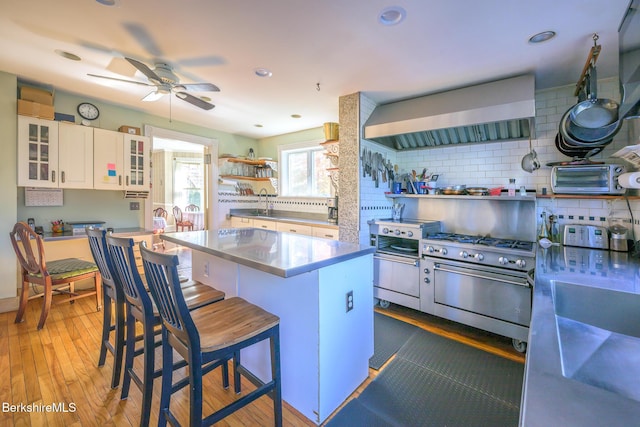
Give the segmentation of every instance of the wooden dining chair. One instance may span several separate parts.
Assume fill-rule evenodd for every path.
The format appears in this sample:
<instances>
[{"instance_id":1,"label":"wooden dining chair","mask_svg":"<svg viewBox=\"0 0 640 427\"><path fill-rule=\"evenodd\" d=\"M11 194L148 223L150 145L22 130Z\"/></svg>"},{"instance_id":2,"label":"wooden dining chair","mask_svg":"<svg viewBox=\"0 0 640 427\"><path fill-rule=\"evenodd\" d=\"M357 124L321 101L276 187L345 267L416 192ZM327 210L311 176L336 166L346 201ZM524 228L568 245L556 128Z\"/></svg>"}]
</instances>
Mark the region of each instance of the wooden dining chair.
<instances>
[{"instance_id":1,"label":"wooden dining chair","mask_svg":"<svg viewBox=\"0 0 640 427\"><path fill-rule=\"evenodd\" d=\"M111 353L114 359L111 384L111 388L117 388L120 382L122 365L124 357L125 333L125 299L121 284L115 282L119 279L114 275L110 257L106 250L105 231L101 229L87 228L86 232L88 237L89 246L95 262L100 272L102 280L103 312L103 320L98 367L105 366L107 351ZM112 343L110 337L113 332L114 337Z\"/></svg>"},{"instance_id":2,"label":"wooden dining chair","mask_svg":"<svg viewBox=\"0 0 640 427\"><path fill-rule=\"evenodd\" d=\"M167 223L168 215L167 211L163 207L159 207L153 210L153 214L154 218L160 218L164 219L164 221L158 220L159 222L163 223L162 226L157 225L155 219L153 225L153 234L154 232L153 241L153 247L156 248L160 243L164 249L166 248L164 240L161 240L158 235L165 232L165 228Z\"/></svg>"},{"instance_id":3,"label":"wooden dining chair","mask_svg":"<svg viewBox=\"0 0 640 427\"><path fill-rule=\"evenodd\" d=\"M185 212L199 212L200 210L199 206L198 206L194 204L190 204L185 207Z\"/></svg>"},{"instance_id":4,"label":"wooden dining chair","mask_svg":"<svg viewBox=\"0 0 640 427\"><path fill-rule=\"evenodd\" d=\"M173 209L173 213L175 220L176 227L176 231L178 231L178 227L182 228L181 229L180 231L184 231L184 228L186 228L190 231L192 231L194 226L192 222L184 219L182 211L178 206L174 206Z\"/></svg>"},{"instance_id":5,"label":"wooden dining chair","mask_svg":"<svg viewBox=\"0 0 640 427\"><path fill-rule=\"evenodd\" d=\"M68 258L46 262L43 239L26 222L19 222L14 225L13 230L9 233L11 242L21 267L22 289L15 321L16 324L22 321L29 300L43 296L43 301L41 313L37 328L42 329L49 313L54 294L65 294L69 296L68 302L73 303L75 299L96 295L96 310L100 311L102 307L102 294L101 275L97 266L93 263L75 258ZM76 292L75 287L75 282L91 278L94 282L94 289ZM29 297L30 284L42 286L42 290Z\"/></svg>"},{"instance_id":6,"label":"wooden dining chair","mask_svg":"<svg viewBox=\"0 0 640 427\"><path fill-rule=\"evenodd\" d=\"M172 376L173 350L181 355L187 363L190 387L189 400L189 426L212 425L267 393L273 400L275 426L282 426L282 414L279 327L279 318L239 297L233 297L193 311L188 310L181 290L177 267L179 263L178 256L153 252L140 243L140 248L144 268L150 291L162 319L162 345L163 369L160 405L159 426L165 426L168 420L173 425L180 425L170 407L171 394L175 391ZM211 365L226 364L226 360L233 360L235 393L241 392L240 374L256 385L255 389L203 418L203 390L202 377ZM240 363L240 350L267 339L270 344L271 380L265 383Z\"/></svg>"},{"instance_id":7,"label":"wooden dining chair","mask_svg":"<svg viewBox=\"0 0 640 427\"><path fill-rule=\"evenodd\" d=\"M126 345L125 368L121 395L121 399L128 398L131 379L142 392L142 406L140 426L149 426L153 387L153 380L163 374L162 369L155 369L155 348L162 343L157 338L160 332L161 320L157 309L152 300L138 271L133 250L134 241L130 238L119 238L107 234L106 239L107 252L112 260L114 273L122 287L126 301ZM189 310L197 309L224 299L224 293L207 285L191 281L186 283L181 283L181 291L184 296L186 305ZM143 368L142 375L138 375L134 369L134 358L143 355ZM223 365L223 386L228 388L228 375L227 366ZM183 360L172 364L169 369L177 369L186 365ZM188 380L184 379L176 384L176 390L188 385ZM142 327L142 335L136 335L136 325L138 321ZM136 350L135 344L142 339L142 347Z\"/></svg>"}]
</instances>

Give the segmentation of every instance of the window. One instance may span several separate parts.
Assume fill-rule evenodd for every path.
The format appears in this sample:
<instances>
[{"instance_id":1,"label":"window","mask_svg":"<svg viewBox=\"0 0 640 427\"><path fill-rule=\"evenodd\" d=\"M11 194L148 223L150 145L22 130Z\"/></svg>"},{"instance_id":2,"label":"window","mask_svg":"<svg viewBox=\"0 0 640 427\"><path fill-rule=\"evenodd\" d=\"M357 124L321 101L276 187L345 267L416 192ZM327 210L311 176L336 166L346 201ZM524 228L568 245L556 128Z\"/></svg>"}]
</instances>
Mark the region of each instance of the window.
<instances>
[{"instance_id":1,"label":"window","mask_svg":"<svg viewBox=\"0 0 640 427\"><path fill-rule=\"evenodd\" d=\"M173 204L179 206L183 207L189 204L194 204L199 206L202 210L204 197L204 169L201 156L198 158L174 158L174 185Z\"/></svg>"},{"instance_id":2,"label":"window","mask_svg":"<svg viewBox=\"0 0 640 427\"><path fill-rule=\"evenodd\" d=\"M332 167L330 161L325 155L323 147L319 145L320 140L287 145L279 147L279 167L280 195L294 197L329 197L331 193L331 181L327 169Z\"/></svg>"}]
</instances>

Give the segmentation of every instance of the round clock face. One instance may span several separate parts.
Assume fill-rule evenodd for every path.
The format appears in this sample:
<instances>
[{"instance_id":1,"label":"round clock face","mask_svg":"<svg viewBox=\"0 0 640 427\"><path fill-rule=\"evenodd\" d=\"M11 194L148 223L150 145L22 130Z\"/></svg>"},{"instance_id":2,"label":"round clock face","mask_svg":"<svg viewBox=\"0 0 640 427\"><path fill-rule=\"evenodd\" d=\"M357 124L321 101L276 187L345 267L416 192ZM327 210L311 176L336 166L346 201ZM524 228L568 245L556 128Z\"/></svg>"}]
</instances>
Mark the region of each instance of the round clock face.
<instances>
[{"instance_id":1,"label":"round clock face","mask_svg":"<svg viewBox=\"0 0 640 427\"><path fill-rule=\"evenodd\" d=\"M94 105L90 103L82 103L78 105L77 110L80 116L84 119L90 120L94 120L98 118L99 114L98 108Z\"/></svg>"}]
</instances>

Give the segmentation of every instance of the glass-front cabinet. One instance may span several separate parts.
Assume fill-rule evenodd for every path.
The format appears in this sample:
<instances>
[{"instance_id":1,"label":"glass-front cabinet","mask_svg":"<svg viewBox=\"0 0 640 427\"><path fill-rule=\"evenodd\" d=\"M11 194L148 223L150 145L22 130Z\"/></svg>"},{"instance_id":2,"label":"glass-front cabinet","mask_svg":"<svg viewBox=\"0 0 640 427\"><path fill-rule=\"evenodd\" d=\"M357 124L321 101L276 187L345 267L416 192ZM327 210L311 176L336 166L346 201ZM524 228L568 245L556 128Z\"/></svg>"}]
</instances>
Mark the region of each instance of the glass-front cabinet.
<instances>
[{"instance_id":1,"label":"glass-front cabinet","mask_svg":"<svg viewBox=\"0 0 640 427\"><path fill-rule=\"evenodd\" d=\"M58 124L58 122L46 120L23 116L18 116L18 186L58 188Z\"/></svg>"},{"instance_id":2,"label":"glass-front cabinet","mask_svg":"<svg viewBox=\"0 0 640 427\"><path fill-rule=\"evenodd\" d=\"M149 138L137 135L124 134L125 146L125 189L130 190L150 190L150 143Z\"/></svg>"}]
</instances>

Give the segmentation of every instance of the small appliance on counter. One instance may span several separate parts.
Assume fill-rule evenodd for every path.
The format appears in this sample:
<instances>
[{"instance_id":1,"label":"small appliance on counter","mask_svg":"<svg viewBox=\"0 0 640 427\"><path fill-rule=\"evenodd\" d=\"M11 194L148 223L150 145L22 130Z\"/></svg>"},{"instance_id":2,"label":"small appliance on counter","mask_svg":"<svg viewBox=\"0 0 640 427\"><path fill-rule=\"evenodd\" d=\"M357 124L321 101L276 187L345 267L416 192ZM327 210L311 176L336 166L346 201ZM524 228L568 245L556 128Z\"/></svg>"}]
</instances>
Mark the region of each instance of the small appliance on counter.
<instances>
[{"instance_id":1,"label":"small appliance on counter","mask_svg":"<svg viewBox=\"0 0 640 427\"><path fill-rule=\"evenodd\" d=\"M628 241L630 238L628 225L630 225L630 219L623 218L615 216L609 217L609 244L610 250L620 252L628 252L630 248L629 242Z\"/></svg>"},{"instance_id":2,"label":"small appliance on counter","mask_svg":"<svg viewBox=\"0 0 640 427\"><path fill-rule=\"evenodd\" d=\"M596 249L609 249L609 243L608 232L605 227L590 225L579 225L569 224L564 227L563 242L565 246L572 246Z\"/></svg>"},{"instance_id":3,"label":"small appliance on counter","mask_svg":"<svg viewBox=\"0 0 640 427\"><path fill-rule=\"evenodd\" d=\"M338 197L332 197L327 199L328 215L328 222L335 223L339 222L338 221Z\"/></svg>"}]
</instances>

